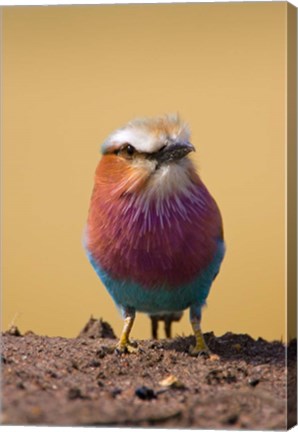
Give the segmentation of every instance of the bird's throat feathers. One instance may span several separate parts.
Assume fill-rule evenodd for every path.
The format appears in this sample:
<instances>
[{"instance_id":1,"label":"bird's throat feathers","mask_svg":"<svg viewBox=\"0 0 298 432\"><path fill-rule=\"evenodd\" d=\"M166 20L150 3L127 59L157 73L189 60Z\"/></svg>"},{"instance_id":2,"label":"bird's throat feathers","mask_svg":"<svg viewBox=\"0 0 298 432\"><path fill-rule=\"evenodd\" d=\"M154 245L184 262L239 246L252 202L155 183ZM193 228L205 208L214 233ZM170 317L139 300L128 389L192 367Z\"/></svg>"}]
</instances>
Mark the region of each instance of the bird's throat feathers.
<instances>
[{"instance_id":1,"label":"bird's throat feathers","mask_svg":"<svg viewBox=\"0 0 298 432\"><path fill-rule=\"evenodd\" d=\"M197 184L201 182L196 172L192 161L188 159L183 159L177 163L167 165L157 168L156 162L144 158L140 158L134 163L128 163L123 159L119 158L112 154L104 156L98 165L95 176L95 184L94 193L98 192L108 198L116 200L124 196L131 196L132 199L139 199L140 201L153 200L158 201L162 198L166 198L172 195L179 195L187 193L193 184Z\"/></svg>"}]
</instances>

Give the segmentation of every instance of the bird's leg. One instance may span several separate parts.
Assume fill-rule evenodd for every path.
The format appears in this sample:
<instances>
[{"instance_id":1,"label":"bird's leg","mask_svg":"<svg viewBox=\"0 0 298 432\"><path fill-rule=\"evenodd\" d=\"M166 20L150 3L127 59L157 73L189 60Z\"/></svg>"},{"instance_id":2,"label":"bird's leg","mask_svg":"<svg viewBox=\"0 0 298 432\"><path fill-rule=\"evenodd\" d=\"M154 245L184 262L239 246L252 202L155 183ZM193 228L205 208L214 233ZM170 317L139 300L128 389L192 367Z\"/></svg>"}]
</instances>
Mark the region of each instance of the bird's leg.
<instances>
[{"instance_id":1,"label":"bird's leg","mask_svg":"<svg viewBox=\"0 0 298 432\"><path fill-rule=\"evenodd\" d=\"M204 339L200 324L201 320L201 306L191 306L190 311L190 320L194 333L196 341L196 345L195 346L191 346L189 352L191 355L196 356L200 354L210 354L209 348L208 347Z\"/></svg>"},{"instance_id":2,"label":"bird's leg","mask_svg":"<svg viewBox=\"0 0 298 432\"><path fill-rule=\"evenodd\" d=\"M171 338L171 330L172 320L172 316L168 315L166 315L164 321L164 327L165 333L167 338Z\"/></svg>"},{"instance_id":3,"label":"bird's leg","mask_svg":"<svg viewBox=\"0 0 298 432\"><path fill-rule=\"evenodd\" d=\"M136 348L132 345L129 339L129 335L131 331L134 322L135 316L135 309L133 308L128 308L128 307L123 309L124 324L120 339L116 346L116 351L122 353L127 353L135 352Z\"/></svg>"},{"instance_id":4,"label":"bird's leg","mask_svg":"<svg viewBox=\"0 0 298 432\"><path fill-rule=\"evenodd\" d=\"M152 339L158 339L158 318L156 316L152 315L150 316L151 320L151 335Z\"/></svg>"}]
</instances>

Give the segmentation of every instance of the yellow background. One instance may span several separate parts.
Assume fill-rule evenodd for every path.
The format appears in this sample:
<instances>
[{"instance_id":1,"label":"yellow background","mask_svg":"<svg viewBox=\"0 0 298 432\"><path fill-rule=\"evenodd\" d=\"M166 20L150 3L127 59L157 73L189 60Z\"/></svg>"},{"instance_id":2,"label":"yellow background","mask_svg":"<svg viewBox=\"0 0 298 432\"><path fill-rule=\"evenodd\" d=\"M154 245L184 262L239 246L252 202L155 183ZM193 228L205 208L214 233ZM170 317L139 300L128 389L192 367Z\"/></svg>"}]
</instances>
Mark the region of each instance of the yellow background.
<instances>
[{"instance_id":1,"label":"yellow background","mask_svg":"<svg viewBox=\"0 0 298 432\"><path fill-rule=\"evenodd\" d=\"M191 125L193 142L197 148L196 157L201 176L221 207L228 250L221 271L213 286L203 316L203 331L213 331L218 335L231 331L269 339L285 338L285 269L286 47L286 2L274 3L251 3L49 7L12 7L3 9L2 72L3 129L2 134L3 226L2 305L4 329L14 322L23 331L30 330L46 335L76 336L91 315L109 320L118 335L122 325L121 317L86 259L81 243L100 145L111 131L137 116L151 116L177 111ZM134 338L148 338L150 333L148 317L138 314L132 333ZM190 334L187 312L182 322L174 324L174 333Z\"/></svg>"}]
</instances>

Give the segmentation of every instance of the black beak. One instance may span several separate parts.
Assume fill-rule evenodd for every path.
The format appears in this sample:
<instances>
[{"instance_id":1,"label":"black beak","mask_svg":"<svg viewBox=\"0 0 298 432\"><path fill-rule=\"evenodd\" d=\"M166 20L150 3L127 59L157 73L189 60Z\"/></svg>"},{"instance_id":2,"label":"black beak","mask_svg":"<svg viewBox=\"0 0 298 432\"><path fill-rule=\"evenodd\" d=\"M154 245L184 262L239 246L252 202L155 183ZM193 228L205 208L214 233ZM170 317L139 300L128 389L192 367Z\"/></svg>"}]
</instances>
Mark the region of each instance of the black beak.
<instances>
[{"instance_id":1,"label":"black beak","mask_svg":"<svg viewBox=\"0 0 298 432\"><path fill-rule=\"evenodd\" d=\"M156 152L149 156L151 157L149 158L154 159L158 162L158 166L169 163L181 159L191 152L191 151L195 151L195 147L190 143L188 142L184 142L186 143L172 143L165 146L160 150Z\"/></svg>"}]
</instances>

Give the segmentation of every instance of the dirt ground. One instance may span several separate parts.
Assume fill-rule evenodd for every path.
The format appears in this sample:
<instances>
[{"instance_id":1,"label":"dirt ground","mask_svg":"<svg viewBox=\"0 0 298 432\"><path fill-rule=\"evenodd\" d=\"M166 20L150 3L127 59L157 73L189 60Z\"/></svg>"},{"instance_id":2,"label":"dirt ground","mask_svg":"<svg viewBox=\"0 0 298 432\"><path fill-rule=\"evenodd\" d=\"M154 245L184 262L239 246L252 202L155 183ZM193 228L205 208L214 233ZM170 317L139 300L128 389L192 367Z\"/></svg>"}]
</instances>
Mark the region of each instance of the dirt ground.
<instances>
[{"instance_id":1,"label":"dirt ground","mask_svg":"<svg viewBox=\"0 0 298 432\"><path fill-rule=\"evenodd\" d=\"M255 340L248 335L240 335L229 333L217 338L213 333L206 333L205 338L214 356L190 357L188 353L189 346L194 343L193 337L177 337L173 339L138 341L139 352L135 354L117 354L109 349L115 344L113 329L101 320L91 319L78 337L73 339L39 336L30 331L22 336L16 327L2 334L1 342L2 388L2 404L1 423L7 425L45 425L120 426L180 428L243 429L284 429L294 425L296 421L296 340L291 342L287 348L281 342L268 342L260 338ZM284 360L287 350L287 366Z\"/></svg>"}]
</instances>

